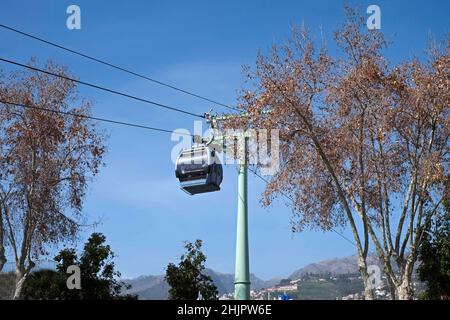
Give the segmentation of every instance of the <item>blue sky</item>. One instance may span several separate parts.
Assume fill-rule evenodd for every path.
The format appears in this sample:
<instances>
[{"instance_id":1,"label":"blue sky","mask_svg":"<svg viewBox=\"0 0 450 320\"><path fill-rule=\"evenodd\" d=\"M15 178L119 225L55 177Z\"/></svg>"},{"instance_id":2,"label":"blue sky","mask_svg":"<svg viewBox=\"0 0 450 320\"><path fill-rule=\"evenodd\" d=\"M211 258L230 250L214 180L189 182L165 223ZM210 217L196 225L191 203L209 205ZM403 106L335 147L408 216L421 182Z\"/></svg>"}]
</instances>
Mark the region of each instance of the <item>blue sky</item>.
<instances>
[{"instance_id":1,"label":"blue sky","mask_svg":"<svg viewBox=\"0 0 450 320\"><path fill-rule=\"evenodd\" d=\"M242 65L254 65L257 50L267 51L272 43L285 41L291 25L304 23L319 36L321 26L326 41L333 50L332 32L343 20L343 1L316 0L310 1L129 1L17 1L3 0L0 4L0 22L164 81L232 105L236 102L237 91L243 84ZM190 197L179 190L170 153L174 144L168 134L110 125L98 124L109 136L106 166L89 188L84 210L90 223L101 219L101 224L94 230L105 233L117 256L118 269L127 277L149 274L162 274L168 262L175 261L182 252L182 241L203 239L209 267L222 272L234 272L234 265L237 177L235 167L227 167L221 192ZM250 247L251 272L263 278L288 275L296 269L308 263L330 258L354 254L354 247L334 233L306 231L300 234L292 234L289 227L290 209L282 198L269 209L263 209L259 203L264 186L257 178L249 175ZM66 66L81 79L198 113L209 111L211 104L102 66L1 29L0 34L0 52L2 57L25 63L34 55L42 63L50 58ZM347 3L358 3L363 14L370 3L380 5L382 17L382 31L394 42L386 52L393 64L414 55L422 56L430 33L442 39L449 29L450 1L347 1ZM79 87L80 94L94 102L93 115L170 129L181 128L193 130L193 118L87 88ZM81 7L82 30L66 29L66 9L71 3ZM83 242L93 229L88 229L80 236ZM220 107L213 107L218 112L227 111ZM0 69L11 69L2 63ZM341 230L350 238L349 230Z\"/></svg>"}]
</instances>

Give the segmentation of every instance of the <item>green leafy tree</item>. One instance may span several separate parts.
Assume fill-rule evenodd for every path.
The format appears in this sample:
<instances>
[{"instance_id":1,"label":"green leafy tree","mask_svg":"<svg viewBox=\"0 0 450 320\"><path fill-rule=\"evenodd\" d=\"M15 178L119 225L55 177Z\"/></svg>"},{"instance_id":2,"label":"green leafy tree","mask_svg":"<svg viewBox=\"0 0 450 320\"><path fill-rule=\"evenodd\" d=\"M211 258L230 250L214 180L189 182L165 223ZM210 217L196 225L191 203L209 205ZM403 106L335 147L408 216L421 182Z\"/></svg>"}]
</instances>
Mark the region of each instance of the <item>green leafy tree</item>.
<instances>
[{"instance_id":1,"label":"green leafy tree","mask_svg":"<svg viewBox=\"0 0 450 320\"><path fill-rule=\"evenodd\" d=\"M30 274L25 283L23 290L23 298L27 300L29 299L38 300L66 300L68 296L73 294L69 289L68 291L66 284L66 280L67 276L59 272L52 270L39 270Z\"/></svg>"},{"instance_id":2,"label":"green leafy tree","mask_svg":"<svg viewBox=\"0 0 450 320\"><path fill-rule=\"evenodd\" d=\"M201 240L196 240L194 244L189 242L185 242L186 253L182 255L178 266L172 263L167 266L165 279L170 286L169 295L169 300L196 300L201 295L204 300L214 300L218 298L218 291L211 278L211 277L205 274L205 265L206 257L201 250L202 242Z\"/></svg>"},{"instance_id":3,"label":"green leafy tree","mask_svg":"<svg viewBox=\"0 0 450 320\"><path fill-rule=\"evenodd\" d=\"M85 244L84 249L80 257L77 256L75 249L64 249L55 257L55 261L58 263L56 271L48 270L42 270L31 274L25 285L24 292L25 299L30 299L53 300L57 299L64 300L105 300L128 299L136 299L136 296L128 295L122 295L122 291L124 284L118 280L121 276L120 272L115 269L115 264L113 260L115 256L109 245L105 244L106 238L102 233L93 233ZM66 282L69 275L65 272L70 265L76 265L80 267L81 275L81 289L68 289Z\"/></svg>"},{"instance_id":4,"label":"green leafy tree","mask_svg":"<svg viewBox=\"0 0 450 320\"><path fill-rule=\"evenodd\" d=\"M291 281L290 279L282 279L279 283L280 287L281 286L289 285Z\"/></svg>"},{"instance_id":5,"label":"green leafy tree","mask_svg":"<svg viewBox=\"0 0 450 320\"><path fill-rule=\"evenodd\" d=\"M431 226L430 231L425 234L425 238L420 250L420 256L421 264L418 270L419 276L422 281L426 282L427 288L423 296L424 299L441 300L446 300L450 299L450 216L449 181L447 181L447 195L444 201L444 206L445 210L438 215L430 222Z\"/></svg>"}]
</instances>

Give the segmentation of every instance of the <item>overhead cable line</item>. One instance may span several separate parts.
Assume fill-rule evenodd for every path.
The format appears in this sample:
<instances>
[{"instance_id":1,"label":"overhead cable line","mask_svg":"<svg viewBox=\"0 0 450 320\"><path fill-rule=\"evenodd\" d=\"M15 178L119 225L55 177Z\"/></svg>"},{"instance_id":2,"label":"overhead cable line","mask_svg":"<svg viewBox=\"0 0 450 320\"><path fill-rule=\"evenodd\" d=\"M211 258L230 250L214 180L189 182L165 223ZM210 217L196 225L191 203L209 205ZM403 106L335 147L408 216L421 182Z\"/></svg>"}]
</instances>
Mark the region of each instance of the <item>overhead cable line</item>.
<instances>
[{"instance_id":1,"label":"overhead cable line","mask_svg":"<svg viewBox=\"0 0 450 320\"><path fill-rule=\"evenodd\" d=\"M127 122L119 121L103 118L91 116L69 112L58 110L24 104L7 101L0 99L0 103L12 105L28 109L34 109L49 112L66 115L81 118L93 120L103 122L114 124L143 129L161 132L170 133L176 132L172 130L151 127ZM187 133L177 132L177 133L182 135L193 136Z\"/></svg>"},{"instance_id":2,"label":"overhead cable line","mask_svg":"<svg viewBox=\"0 0 450 320\"><path fill-rule=\"evenodd\" d=\"M351 240L347 237L345 236L341 233L334 229L335 228L330 227L330 229L341 237L348 242L355 246L357 245ZM266 183L269 183L269 181L257 173L257 171L252 169L253 168L248 167L248 169L252 172L263 181ZM294 204L296 204L295 203L294 199L282 191L280 191L280 192L283 196L289 200Z\"/></svg>"},{"instance_id":3,"label":"overhead cable line","mask_svg":"<svg viewBox=\"0 0 450 320\"><path fill-rule=\"evenodd\" d=\"M52 46L66 51L82 57L110 67L132 75L169 88L183 93L192 96L233 110L238 111L238 109L225 104L189 91L180 88L146 76L103 60L96 58L72 49L63 46L55 43L33 35L19 30L3 24L0 24L0 27L14 32L33 39Z\"/></svg>"},{"instance_id":4,"label":"overhead cable line","mask_svg":"<svg viewBox=\"0 0 450 320\"><path fill-rule=\"evenodd\" d=\"M70 81L107 92L111 93L132 99L149 104L159 107L182 113L196 117L203 118L205 117L202 115L196 114L188 111L173 107L160 103L128 94L111 89L90 83L75 79L38 68L23 64L17 62L2 58L0 58L0 62L1 61L18 66L39 72Z\"/></svg>"}]
</instances>

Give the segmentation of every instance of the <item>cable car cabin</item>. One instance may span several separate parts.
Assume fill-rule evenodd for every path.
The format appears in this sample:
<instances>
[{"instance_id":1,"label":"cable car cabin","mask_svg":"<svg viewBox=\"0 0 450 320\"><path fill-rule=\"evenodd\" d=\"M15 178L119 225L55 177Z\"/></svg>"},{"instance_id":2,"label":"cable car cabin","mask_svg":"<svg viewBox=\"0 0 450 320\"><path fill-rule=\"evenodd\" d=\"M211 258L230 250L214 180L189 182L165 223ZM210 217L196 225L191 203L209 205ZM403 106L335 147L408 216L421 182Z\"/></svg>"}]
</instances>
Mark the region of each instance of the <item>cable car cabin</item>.
<instances>
[{"instance_id":1,"label":"cable car cabin","mask_svg":"<svg viewBox=\"0 0 450 320\"><path fill-rule=\"evenodd\" d=\"M177 160L175 173L180 182L180 188L184 191L191 195L209 192L218 191L223 178L223 170L215 151L204 145L199 145L192 148L183 150Z\"/></svg>"}]
</instances>

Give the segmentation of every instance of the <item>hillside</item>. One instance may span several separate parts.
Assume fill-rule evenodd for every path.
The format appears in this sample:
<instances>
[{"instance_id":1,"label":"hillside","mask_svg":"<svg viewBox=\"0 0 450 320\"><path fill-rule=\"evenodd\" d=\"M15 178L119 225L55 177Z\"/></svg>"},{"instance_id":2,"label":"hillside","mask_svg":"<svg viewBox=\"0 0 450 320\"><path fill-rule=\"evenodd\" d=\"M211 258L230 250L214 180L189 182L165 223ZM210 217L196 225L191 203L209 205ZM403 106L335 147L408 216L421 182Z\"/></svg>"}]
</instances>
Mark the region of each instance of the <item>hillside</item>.
<instances>
[{"instance_id":1,"label":"hillside","mask_svg":"<svg viewBox=\"0 0 450 320\"><path fill-rule=\"evenodd\" d=\"M358 271L357 260L356 256L348 256L350 257L335 258L313 263L294 271L291 275L286 277L292 280L296 280L302 278L306 275L357 275ZM140 299L148 300L159 299L167 299L169 287L165 281L163 275L151 276L141 276L137 278L129 280L125 280L125 283L132 285L132 289L125 292L139 295ZM234 274L222 273L209 269L206 270L218 288L220 295L234 292ZM272 287L276 285L280 282L280 278L273 279L266 281L252 274L251 277L251 290L259 290ZM368 259L369 264L376 264L378 261L375 255L371 255ZM337 286L340 288L345 281L337 281ZM333 283L329 284L321 284L321 286L331 285L335 286L336 284ZM329 292L334 292L332 295L341 289L334 289ZM352 284L352 288L354 286L359 288L360 284ZM305 282L304 286L309 286Z\"/></svg>"},{"instance_id":2,"label":"hillside","mask_svg":"<svg viewBox=\"0 0 450 320\"><path fill-rule=\"evenodd\" d=\"M316 263L309 264L293 272L289 277L289 279L294 280L299 279L308 274L328 274L337 275L352 274L359 273L357 259L357 255L347 257L335 258L321 261ZM378 262L378 258L374 255L369 255L367 261L368 265L373 264L382 265Z\"/></svg>"},{"instance_id":3,"label":"hillside","mask_svg":"<svg viewBox=\"0 0 450 320\"><path fill-rule=\"evenodd\" d=\"M165 280L163 275L154 276L150 275L151 276L141 276L137 278L126 280L123 281L127 284L132 285L131 289L126 291L126 293L135 294L139 295L139 299L148 300L167 299L169 287ZM220 295L233 292L234 290L234 275L232 274L221 273L210 269L205 270L209 276L210 275L214 283L217 287ZM263 288L272 286L278 283L281 279L274 279L267 281L265 281L252 274L251 275L252 290L259 290Z\"/></svg>"}]
</instances>

